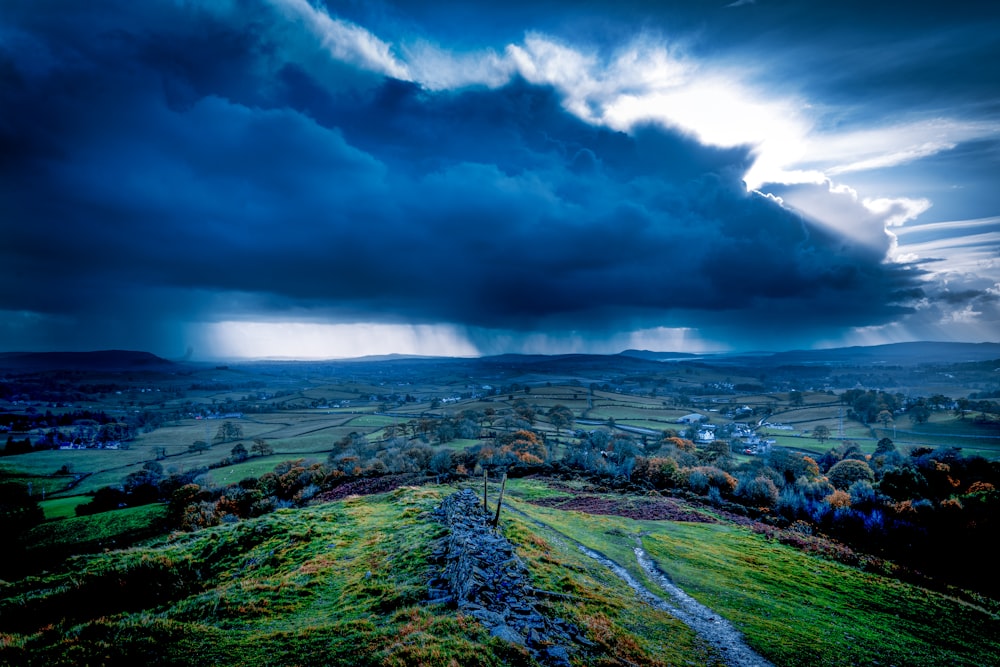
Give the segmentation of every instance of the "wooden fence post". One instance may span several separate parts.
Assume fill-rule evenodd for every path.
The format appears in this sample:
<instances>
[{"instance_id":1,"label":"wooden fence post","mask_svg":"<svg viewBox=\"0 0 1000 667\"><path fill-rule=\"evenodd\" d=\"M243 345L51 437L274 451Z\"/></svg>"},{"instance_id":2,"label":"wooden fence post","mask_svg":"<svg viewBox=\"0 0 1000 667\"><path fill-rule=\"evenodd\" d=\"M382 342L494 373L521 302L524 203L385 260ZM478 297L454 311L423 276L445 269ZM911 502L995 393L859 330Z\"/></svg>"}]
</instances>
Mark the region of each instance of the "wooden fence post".
<instances>
[{"instance_id":1,"label":"wooden fence post","mask_svg":"<svg viewBox=\"0 0 1000 667\"><path fill-rule=\"evenodd\" d=\"M496 514L493 523L493 527L498 527L500 514L502 505L506 481L507 479L507 475L508 474L504 473L502 480L500 492L497 505Z\"/></svg>"},{"instance_id":2,"label":"wooden fence post","mask_svg":"<svg viewBox=\"0 0 1000 667\"><path fill-rule=\"evenodd\" d=\"M489 511L488 506L488 472L487 467L483 466L484 479L483 496L483 504L484 514L488 514Z\"/></svg>"}]
</instances>

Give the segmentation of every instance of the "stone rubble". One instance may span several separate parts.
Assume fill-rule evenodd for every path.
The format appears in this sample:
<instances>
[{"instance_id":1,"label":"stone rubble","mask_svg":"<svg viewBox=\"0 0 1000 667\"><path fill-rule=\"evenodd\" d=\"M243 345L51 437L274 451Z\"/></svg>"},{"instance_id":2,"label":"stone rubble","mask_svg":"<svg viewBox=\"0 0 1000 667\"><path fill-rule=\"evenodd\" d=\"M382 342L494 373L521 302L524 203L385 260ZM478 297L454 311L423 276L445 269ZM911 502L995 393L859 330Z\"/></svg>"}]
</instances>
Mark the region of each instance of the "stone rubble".
<instances>
[{"instance_id":1,"label":"stone rubble","mask_svg":"<svg viewBox=\"0 0 1000 667\"><path fill-rule=\"evenodd\" d=\"M447 497L435 513L435 518L448 526L451 531L434 553L434 558L442 567L441 573L429 582L429 602L453 604L462 612L475 618L489 630L491 635L524 647L540 662L555 667L569 667L570 647L591 645L569 622L544 616L535 606L535 592L529 584L529 576L523 561L515 554L513 545L499 533L492 530L480 500L472 490L466 489Z\"/></svg>"}]
</instances>

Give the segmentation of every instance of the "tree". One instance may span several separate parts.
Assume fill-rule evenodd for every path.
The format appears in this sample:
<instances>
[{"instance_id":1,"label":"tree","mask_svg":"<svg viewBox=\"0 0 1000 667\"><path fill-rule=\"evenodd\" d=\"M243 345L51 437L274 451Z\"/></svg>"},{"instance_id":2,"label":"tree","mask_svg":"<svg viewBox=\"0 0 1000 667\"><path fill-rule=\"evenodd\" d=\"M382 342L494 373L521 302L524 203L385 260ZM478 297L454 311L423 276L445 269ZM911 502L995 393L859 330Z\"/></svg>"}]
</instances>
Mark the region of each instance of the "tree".
<instances>
[{"instance_id":1,"label":"tree","mask_svg":"<svg viewBox=\"0 0 1000 667\"><path fill-rule=\"evenodd\" d=\"M889 410L885 409L880 411L877 416L877 420L882 424L883 428L887 428L889 424L893 422L893 415Z\"/></svg>"},{"instance_id":2,"label":"tree","mask_svg":"<svg viewBox=\"0 0 1000 667\"><path fill-rule=\"evenodd\" d=\"M273 454L274 450L267 442L259 438L254 440L250 452L255 455L266 456Z\"/></svg>"},{"instance_id":3,"label":"tree","mask_svg":"<svg viewBox=\"0 0 1000 667\"><path fill-rule=\"evenodd\" d=\"M561 404L557 404L548 410L547 415L551 423L555 428L558 436L562 429L571 427L574 422L574 417L571 409Z\"/></svg>"},{"instance_id":4,"label":"tree","mask_svg":"<svg viewBox=\"0 0 1000 667\"><path fill-rule=\"evenodd\" d=\"M231 456L235 462L240 462L245 461L249 455L247 448L241 443L237 443L231 450Z\"/></svg>"},{"instance_id":5,"label":"tree","mask_svg":"<svg viewBox=\"0 0 1000 667\"><path fill-rule=\"evenodd\" d=\"M0 528L8 545L14 542L13 538L37 524L42 522L44 518L44 513L35 497L30 494L24 485L12 482L1 482L0 487Z\"/></svg>"},{"instance_id":6,"label":"tree","mask_svg":"<svg viewBox=\"0 0 1000 667\"><path fill-rule=\"evenodd\" d=\"M949 404L951 402L949 398L941 394L935 394L928 399L928 403L936 410L940 410L942 406Z\"/></svg>"},{"instance_id":7,"label":"tree","mask_svg":"<svg viewBox=\"0 0 1000 667\"><path fill-rule=\"evenodd\" d=\"M455 439L456 434L456 430L454 425L451 421L446 419L439 424L437 428L436 433L439 443L446 443Z\"/></svg>"},{"instance_id":8,"label":"tree","mask_svg":"<svg viewBox=\"0 0 1000 667\"><path fill-rule=\"evenodd\" d=\"M770 507L776 504L780 493L772 480L762 475L752 479L748 479L741 483L737 491L738 495L744 498L747 503L753 506L764 507Z\"/></svg>"},{"instance_id":9,"label":"tree","mask_svg":"<svg viewBox=\"0 0 1000 667\"><path fill-rule=\"evenodd\" d=\"M782 448L771 449L767 456L767 461L770 467L782 475L786 483L791 483L802 477L811 480L818 476L819 472L818 466L814 460L797 452Z\"/></svg>"},{"instance_id":10,"label":"tree","mask_svg":"<svg viewBox=\"0 0 1000 667\"><path fill-rule=\"evenodd\" d=\"M874 473L866 462L855 459L844 459L836 464L828 471L827 476L831 484L837 489L846 490L850 488L852 484L858 481L866 481L870 483L874 482Z\"/></svg>"},{"instance_id":11,"label":"tree","mask_svg":"<svg viewBox=\"0 0 1000 667\"><path fill-rule=\"evenodd\" d=\"M815 439L819 440L821 444L825 443L829 438L831 434L829 429L826 425L820 424L813 428L812 434Z\"/></svg>"},{"instance_id":12,"label":"tree","mask_svg":"<svg viewBox=\"0 0 1000 667\"><path fill-rule=\"evenodd\" d=\"M451 452L446 449L441 449L432 456L429 463L430 471L438 475L445 475L451 472L453 468L453 460Z\"/></svg>"},{"instance_id":13,"label":"tree","mask_svg":"<svg viewBox=\"0 0 1000 667\"><path fill-rule=\"evenodd\" d=\"M925 423L929 420L931 413L930 407L921 402L911 407L908 411L910 418L914 424L921 424Z\"/></svg>"},{"instance_id":14,"label":"tree","mask_svg":"<svg viewBox=\"0 0 1000 667\"><path fill-rule=\"evenodd\" d=\"M802 406L804 402L804 398L802 392L793 390L789 394L789 398L791 405L797 407Z\"/></svg>"},{"instance_id":15,"label":"tree","mask_svg":"<svg viewBox=\"0 0 1000 667\"><path fill-rule=\"evenodd\" d=\"M513 405L514 413L531 425L533 425L536 418L536 414L533 408L523 399L517 399Z\"/></svg>"},{"instance_id":16,"label":"tree","mask_svg":"<svg viewBox=\"0 0 1000 667\"><path fill-rule=\"evenodd\" d=\"M227 421L218 427L217 433L214 439L217 442L222 443L237 440L243 437L243 430L241 425Z\"/></svg>"},{"instance_id":17,"label":"tree","mask_svg":"<svg viewBox=\"0 0 1000 667\"><path fill-rule=\"evenodd\" d=\"M506 434L499 439L502 452L511 454L522 463L535 464L543 463L548 457L548 449L535 433L529 430L522 429L510 434Z\"/></svg>"},{"instance_id":18,"label":"tree","mask_svg":"<svg viewBox=\"0 0 1000 667\"><path fill-rule=\"evenodd\" d=\"M197 440L189 446L189 452L196 453L206 451L210 449L210 445L206 442L201 440Z\"/></svg>"},{"instance_id":19,"label":"tree","mask_svg":"<svg viewBox=\"0 0 1000 667\"><path fill-rule=\"evenodd\" d=\"M911 466L907 465L886 470L878 486L880 492L897 501L902 501L922 497L927 493L929 486L925 477L917 470Z\"/></svg>"},{"instance_id":20,"label":"tree","mask_svg":"<svg viewBox=\"0 0 1000 667\"><path fill-rule=\"evenodd\" d=\"M114 422L110 422L100 426L97 435L98 442L126 442L134 439L134 435L130 426L124 423Z\"/></svg>"},{"instance_id":21,"label":"tree","mask_svg":"<svg viewBox=\"0 0 1000 667\"><path fill-rule=\"evenodd\" d=\"M731 457L731 450L728 442L717 439L707 445L700 457L704 462L724 467L729 461Z\"/></svg>"},{"instance_id":22,"label":"tree","mask_svg":"<svg viewBox=\"0 0 1000 667\"><path fill-rule=\"evenodd\" d=\"M878 441L876 447L874 454L876 456L883 456L889 454L895 453L897 450L892 440L888 437L884 437Z\"/></svg>"}]
</instances>

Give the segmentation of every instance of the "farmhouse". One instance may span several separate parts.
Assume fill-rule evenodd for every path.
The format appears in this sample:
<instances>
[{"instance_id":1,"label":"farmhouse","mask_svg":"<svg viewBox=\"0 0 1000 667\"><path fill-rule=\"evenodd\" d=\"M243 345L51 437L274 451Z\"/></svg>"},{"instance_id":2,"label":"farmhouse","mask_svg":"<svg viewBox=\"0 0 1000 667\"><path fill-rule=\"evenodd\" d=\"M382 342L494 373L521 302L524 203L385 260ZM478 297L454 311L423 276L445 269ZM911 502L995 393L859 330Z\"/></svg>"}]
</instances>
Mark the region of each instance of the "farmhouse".
<instances>
[{"instance_id":1,"label":"farmhouse","mask_svg":"<svg viewBox=\"0 0 1000 667\"><path fill-rule=\"evenodd\" d=\"M712 443L715 439L715 429L714 425L706 425L698 430L696 437L696 441L703 443Z\"/></svg>"}]
</instances>

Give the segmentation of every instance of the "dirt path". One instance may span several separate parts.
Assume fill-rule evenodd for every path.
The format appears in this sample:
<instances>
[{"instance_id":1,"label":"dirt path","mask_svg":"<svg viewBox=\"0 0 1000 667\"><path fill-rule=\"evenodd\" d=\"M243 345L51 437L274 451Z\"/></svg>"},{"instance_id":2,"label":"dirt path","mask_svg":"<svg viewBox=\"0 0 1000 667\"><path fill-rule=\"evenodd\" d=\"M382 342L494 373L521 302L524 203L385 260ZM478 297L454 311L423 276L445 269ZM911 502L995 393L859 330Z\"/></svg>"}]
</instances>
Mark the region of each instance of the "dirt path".
<instances>
[{"instance_id":1,"label":"dirt path","mask_svg":"<svg viewBox=\"0 0 1000 667\"><path fill-rule=\"evenodd\" d=\"M687 625L702 639L716 650L725 664L731 667L773 667L771 663L751 649L745 642L740 632L726 620L694 599L670 581L668 577L639 545L633 549L640 568L671 598L667 600L651 591L639 581L621 565L604 555L587 547L552 527L508 505L507 509L558 536L563 542L574 546L586 555L599 563L624 582L646 603L673 616Z\"/></svg>"}]
</instances>

